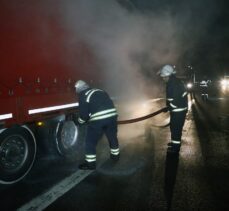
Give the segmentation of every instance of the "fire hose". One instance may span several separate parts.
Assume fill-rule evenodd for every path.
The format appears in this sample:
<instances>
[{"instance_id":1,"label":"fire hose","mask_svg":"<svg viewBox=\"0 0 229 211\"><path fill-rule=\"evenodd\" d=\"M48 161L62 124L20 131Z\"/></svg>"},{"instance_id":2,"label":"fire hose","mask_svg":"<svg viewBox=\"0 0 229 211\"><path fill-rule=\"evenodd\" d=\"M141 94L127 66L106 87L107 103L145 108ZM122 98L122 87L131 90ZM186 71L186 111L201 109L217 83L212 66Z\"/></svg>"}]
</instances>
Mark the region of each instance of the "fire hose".
<instances>
[{"instance_id":1,"label":"fire hose","mask_svg":"<svg viewBox=\"0 0 229 211\"><path fill-rule=\"evenodd\" d=\"M166 112L167 111L167 107L165 107L157 111L147 115L140 117L132 119L126 120L120 120L119 119L118 124L128 124L137 122L142 121L155 116L163 112ZM163 126L156 126L159 127L165 127L169 125L167 124Z\"/></svg>"},{"instance_id":2,"label":"fire hose","mask_svg":"<svg viewBox=\"0 0 229 211\"><path fill-rule=\"evenodd\" d=\"M119 120L117 121L118 125L127 124L135 123L141 121L148 119L157 115L164 112L167 112L168 108L166 107L163 108L159 110L144 116L132 119L124 120ZM74 121L76 125L79 125L78 121L78 117L77 115L74 117ZM166 127L170 124L168 122L168 124L160 126L156 125L152 125L152 126L157 127L162 127L160 128Z\"/></svg>"}]
</instances>

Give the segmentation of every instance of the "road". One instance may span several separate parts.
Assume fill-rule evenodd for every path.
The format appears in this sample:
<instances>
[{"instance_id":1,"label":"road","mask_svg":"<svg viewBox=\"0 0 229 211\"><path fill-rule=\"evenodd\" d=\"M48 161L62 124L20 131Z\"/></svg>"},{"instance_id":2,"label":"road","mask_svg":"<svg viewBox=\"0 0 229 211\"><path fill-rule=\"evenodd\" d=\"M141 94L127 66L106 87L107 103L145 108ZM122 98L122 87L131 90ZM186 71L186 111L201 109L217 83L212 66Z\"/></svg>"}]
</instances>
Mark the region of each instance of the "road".
<instances>
[{"instance_id":1,"label":"road","mask_svg":"<svg viewBox=\"0 0 229 211\"><path fill-rule=\"evenodd\" d=\"M163 114L145 121L128 125L119 126L119 138L121 150L120 162L114 163L109 159L109 149L105 138L99 142L97 149L97 159L98 165L96 171L80 171L77 167L83 157L83 153L78 156L77 160L67 161L60 159L55 159L47 155L38 158L31 173L22 181L15 185L0 187L1 195L0 202L2 210L45 210L49 211L60 210L80 210L84 211L91 210L129 210L133 211L162 210L229 210L228 196L229 192L229 150L228 133L215 126L218 122L214 122L217 118L209 120L206 110L210 108L206 102L202 102L197 98L187 116L183 132L182 147L179 155L167 153L167 144L170 136L169 127L154 127L167 118L167 114ZM161 106L157 104L153 109L157 109Z\"/></svg>"}]
</instances>

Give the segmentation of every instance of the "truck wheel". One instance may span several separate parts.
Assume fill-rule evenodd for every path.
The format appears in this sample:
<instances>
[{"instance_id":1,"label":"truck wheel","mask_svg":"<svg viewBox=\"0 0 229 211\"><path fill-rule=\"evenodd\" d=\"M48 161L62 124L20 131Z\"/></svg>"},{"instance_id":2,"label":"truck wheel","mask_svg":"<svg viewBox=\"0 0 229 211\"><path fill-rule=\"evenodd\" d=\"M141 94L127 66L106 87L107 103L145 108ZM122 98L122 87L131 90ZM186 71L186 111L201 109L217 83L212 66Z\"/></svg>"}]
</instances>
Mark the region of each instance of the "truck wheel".
<instances>
[{"instance_id":1,"label":"truck wheel","mask_svg":"<svg viewBox=\"0 0 229 211\"><path fill-rule=\"evenodd\" d=\"M76 149L78 137L78 129L74 122L70 120L66 120L68 121L62 121L57 124L56 131L56 146L59 154L66 157L70 157L73 155L74 155Z\"/></svg>"},{"instance_id":2,"label":"truck wheel","mask_svg":"<svg viewBox=\"0 0 229 211\"><path fill-rule=\"evenodd\" d=\"M0 184L12 184L17 182L25 177L31 169L35 159L36 153L36 142L33 134L31 130L25 126L16 126L11 128L5 129L0 132Z\"/></svg>"}]
</instances>

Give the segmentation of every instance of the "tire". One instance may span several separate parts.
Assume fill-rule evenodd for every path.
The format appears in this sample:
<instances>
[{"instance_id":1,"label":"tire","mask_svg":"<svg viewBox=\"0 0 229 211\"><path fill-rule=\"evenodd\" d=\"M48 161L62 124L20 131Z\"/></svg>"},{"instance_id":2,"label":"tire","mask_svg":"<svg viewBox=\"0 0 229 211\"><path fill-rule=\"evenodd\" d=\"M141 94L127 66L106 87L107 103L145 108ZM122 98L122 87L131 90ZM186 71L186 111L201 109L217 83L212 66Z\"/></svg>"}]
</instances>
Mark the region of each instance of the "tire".
<instances>
[{"instance_id":1,"label":"tire","mask_svg":"<svg viewBox=\"0 0 229 211\"><path fill-rule=\"evenodd\" d=\"M36 143L35 138L32 132L28 127L24 126L16 126L8 129L3 129L0 134L0 184L12 184L17 182L21 180L28 174L32 167L36 156Z\"/></svg>"},{"instance_id":2,"label":"tire","mask_svg":"<svg viewBox=\"0 0 229 211\"><path fill-rule=\"evenodd\" d=\"M56 130L56 139L55 137L56 146L58 153L62 156L67 157L65 158L70 158L76 154L76 150L78 143L78 128L72 120L65 120L67 121L62 121L57 123Z\"/></svg>"}]
</instances>

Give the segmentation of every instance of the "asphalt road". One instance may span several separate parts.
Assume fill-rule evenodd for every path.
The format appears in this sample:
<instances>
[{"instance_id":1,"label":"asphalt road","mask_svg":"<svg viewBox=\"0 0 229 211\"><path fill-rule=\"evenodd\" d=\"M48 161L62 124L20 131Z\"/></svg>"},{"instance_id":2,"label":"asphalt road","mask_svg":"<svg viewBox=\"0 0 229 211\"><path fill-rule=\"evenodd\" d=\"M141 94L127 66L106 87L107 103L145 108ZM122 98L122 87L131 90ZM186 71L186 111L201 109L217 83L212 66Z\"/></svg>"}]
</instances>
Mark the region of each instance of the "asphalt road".
<instances>
[{"instance_id":1,"label":"asphalt road","mask_svg":"<svg viewBox=\"0 0 229 211\"><path fill-rule=\"evenodd\" d=\"M19 207L22 210L80 210L84 211L91 210L132 210L130 211L145 210L229 210L228 198L229 194L229 137L228 133L215 126L218 123L213 121L218 118L209 121L207 109L209 105L197 100L188 114L183 132L182 147L179 155L167 153L167 143L170 136L169 127L164 128L154 127L161 121L166 118L166 114L153 118L149 120L129 125L124 125L119 127L119 137L121 149L120 162L114 163L109 160L109 149L105 138L99 142L97 149L98 160L98 165L96 170L83 172L77 169L78 165L84 154L78 156L77 160L67 162L61 159L57 160L49 156L39 158L36 163L31 174L18 184L10 186L3 186L0 190L0 202L1 210L17 210Z\"/></svg>"}]
</instances>

